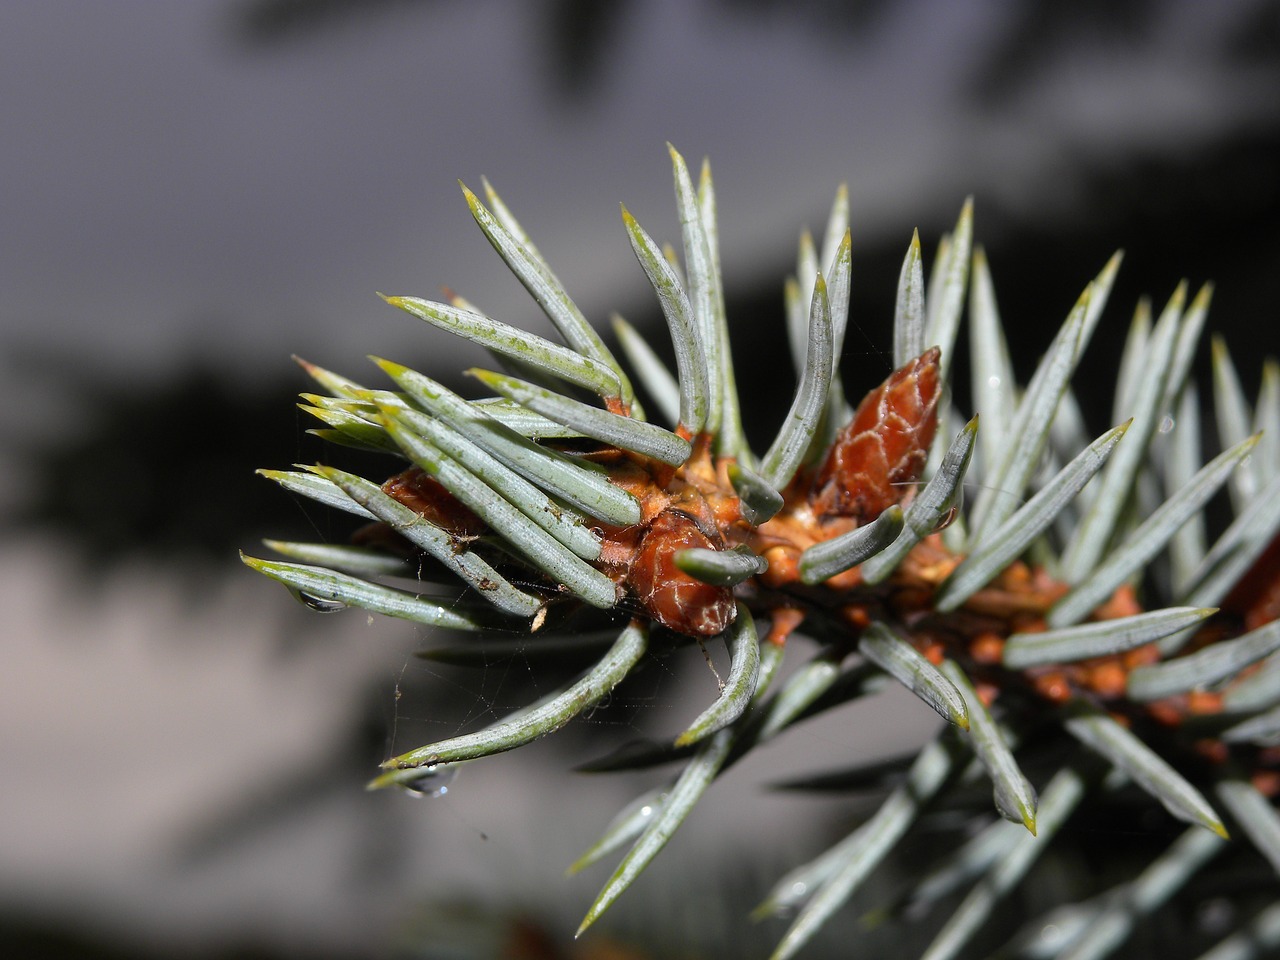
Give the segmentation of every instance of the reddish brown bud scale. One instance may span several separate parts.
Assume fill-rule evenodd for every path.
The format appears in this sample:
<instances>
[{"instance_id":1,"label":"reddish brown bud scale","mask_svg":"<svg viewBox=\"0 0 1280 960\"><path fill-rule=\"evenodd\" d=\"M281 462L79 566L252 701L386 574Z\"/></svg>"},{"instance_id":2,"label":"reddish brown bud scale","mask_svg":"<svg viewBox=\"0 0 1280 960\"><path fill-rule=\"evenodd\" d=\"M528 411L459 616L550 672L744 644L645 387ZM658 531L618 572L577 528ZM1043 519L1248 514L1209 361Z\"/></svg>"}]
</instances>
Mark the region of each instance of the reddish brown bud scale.
<instances>
[{"instance_id":1,"label":"reddish brown bud scale","mask_svg":"<svg viewBox=\"0 0 1280 960\"><path fill-rule=\"evenodd\" d=\"M1120 656L1125 670L1132 670L1159 662L1160 656L1158 647L1153 642L1130 651Z\"/></svg>"},{"instance_id":2,"label":"reddish brown bud scale","mask_svg":"<svg viewBox=\"0 0 1280 960\"><path fill-rule=\"evenodd\" d=\"M686 635L708 637L718 634L732 623L736 610L732 589L704 584L678 568L674 558L678 551L691 548L716 549L724 546L713 541L688 514L676 509L667 509L657 516L644 532L627 575L627 585L646 613L667 628Z\"/></svg>"},{"instance_id":3,"label":"reddish brown bud scale","mask_svg":"<svg viewBox=\"0 0 1280 960\"><path fill-rule=\"evenodd\" d=\"M1222 605L1223 609L1241 616L1246 630L1251 631L1280 618L1280 534L1271 542L1233 589Z\"/></svg>"},{"instance_id":4,"label":"reddish brown bud scale","mask_svg":"<svg viewBox=\"0 0 1280 960\"><path fill-rule=\"evenodd\" d=\"M1216 715L1222 712L1223 708L1222 695L1218 692L1194 690L1188 693L1187 702L1189 712L1195 715Z\"/></svg>"},{"instance_id":5,"label":"reddish brown bud scale","mask_svg":"<svg viewBox=\"0 0 1280 960\"><path fill-rule=\"evenodd\" d=\"M1117 699L1125 695L1127 688L1127 673L1122 663L1116 658L1108 658L1090 666L1087 671L1086 678L1087 686L1100 697L1107 699Z\"/></svg>"},{"instance_id":6,"label":"reddish brown bud scale","mask_svg":"<svg viewBox=\"0 0 1280 960\"><path fill-rule=\"evenodd\" d=\"M1167 727L1178 727L1184 718L1185 703L1181 702L1175 698L1171 698L1147 704L1147 713L1153 720ZM1126 722L1126 726L1131 725Z\"/></svg>"},{"instance_id":7,"label":"reddish brown bud scale","mask_svg":"<svg viewBox=\"0 0 1280 960\"><path fill-rule=\"evenodd\" d=\"M799 607L782 606L773 612L768 631L763 642L783 647L788 637L803 623L807 612Z\"/></svg>"},{"instance_id":8,"label":"reddish brown bud scale","mask_svg":"<svg viewBox=\"0 0 1280 960\"><path fill-rule=\"evenodd\" d=\"M1227 744L1219 740L1205 738L1195 741L1192 746L1193 750L1208 762L1219 765L1227 763L1230 758L1230 752Z\"/></svg>"},{"instance_id":9,"label":"reddish brown bud scale","mask_svg":"<svg viewBox=\"0 0 1280 960\"><path fill-rule=\"evenodd\" d=\"M1060 704L1065 703L1069 700L1072 694L1072 688L1066 675L1060 671L1053 671L1033 676L1032 681L1033 688L1043 697L1051 702Z\"/></svg>"},{"instance_id":10,"label":"reddish brown bud scale","mask_svg":"<svg viewBox=\"0 0 1280 960\"><path fill-rule=\"evenodd\" d=\"M1000 693L1000 687L994 684L985 682L979 682L975 684L975 691L982 704L989 709L993 706L999 697Z\"/></svg>"},{"instance_id":11,"label":"reddish brown bud scale","mask_svg":"<svg viewBox=\"0 0 1280 960\"><path fill-rule=\"evenodd\" d=\"M1280 794L1280 772L1269 770L1259 770L1252 774L1250 781L1254 787L1266 797L1273 798Z\"/></svg>"},{"instance_id":12,"label":"reddish brown bud scale","mask_svg":"<svg viewBox=\"0 0 1280 960\"><path fill-rule=\"evenodd\" d=\"M997 633L988 631L979 634L973 638L969 646L969 655L977 663L989 665L997 665L1001 663L1004 646L1004 639Z\"/></svg>"},{"instance_id":13,"label":"reddish brown bud scale","mask_svg":"<svg viewBox=\"0 0 1280 960\"><path fill-rule=\"evenodd\" d=\"M809 500L819 517L854 517L860 524L875 519L883 510L902 499L903 486L916 482L924 466L937 425L937 404L941 387L939 376L939 350L935 346L897 370L863 399L849 424L841 430L818 473Z\"/></svg>"},{"instance_id":14,"label":"reddish brown bud scale","mask_svg":"<svg viewBox=\"0 0 1280 960\"><path fill-rule=\"evenodd\" d=\"M698 637L715 636L732 623L737 611L732 589L704 584L675 566L676 552L691 548L722 550L725 546L716 508L692 481L699 471L708 473L707 483L714 488L716 474L704 442L695 443L695 457L677 471L664 464L651 463L617 449L606 449L584 456L608 469L610 482L637 498L641 508L640 523L627 527L601 527L602 551L597 566L622 586L645 615L675 632Z\"/></svg>"},{"instance_id":15,"label":"reddish brown bud scale","mask_svg":"<svg viewBox=\"0 0 1280 960\"><path fill-rule=\"evenodd\" d=\"M1093 619L1117 619L1136 615L1143 611L1143 607L1138 600L1135 588L1128 584L1123 584L1114 591L1110 598L1098 607L1093 614Z\"/></svg>"},{"instance_id":16,"label":"reddish brown bud scale","mask_svg":"<svg viewBox=\"0 0 1280 960\"><path fill-rule=\"evenodd\" d=\"M382 486L383 492L456 537L478 536L487 530L486 523L449 492L443 485L418 467L412 467L386 480Z\"/></svg>"}]
</instances>

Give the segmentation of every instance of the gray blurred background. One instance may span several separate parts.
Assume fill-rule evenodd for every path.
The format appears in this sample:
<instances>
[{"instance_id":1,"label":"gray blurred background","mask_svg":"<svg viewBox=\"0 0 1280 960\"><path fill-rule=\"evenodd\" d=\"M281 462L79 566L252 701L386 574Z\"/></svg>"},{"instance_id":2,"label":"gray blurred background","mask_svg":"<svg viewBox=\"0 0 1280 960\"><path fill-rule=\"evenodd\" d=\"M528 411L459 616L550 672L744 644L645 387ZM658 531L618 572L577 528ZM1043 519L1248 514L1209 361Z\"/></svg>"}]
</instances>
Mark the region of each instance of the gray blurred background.
<instances>
[{"instance_id":1,"label":"gray blurred background","mask_svg":"<svg viewBox=\"0 0 1280 960\"><path fill-rule=\"evenodd\" d=\"M662 776L588 777L569 770L617 741L675 731L714 691L698 654L653 669L605 711L528 750L465 768L444 797L420 801L361 791L378 760L520 704L554 682L519 657L464 674L412 658L425 637L406 624L309 613L235 560L262 537L343 539L349 528L253 476L251 470L328 456L292 404L306 384L290 352L370 381L366 354L392 357L466 389L455 373L481 355L379 302L373 291L435 297L446 283L496 316L541 330L544 322L475 228L454 182L490 178L591 319L618 310L662 340L656 308L619 225L619 200L659 239L677 240L665 140L715 166L727 291L752 436L763 447L794 389L781 326L781 290L802 226L820 230L837 183L850 184L855 284L844 379L856 396L887 374L893 287L913 226L928 252L972 193L1011 341L1026 371L1085 283L1118 246L1128 251L1120 282L1082 373L1100 384L1090 415L1101 430L1118 345L1140 294L1162 303L1181 277L1218 283L1210 326L1227 332L1248 391L1257 390L1259 358L1280 348L1280 4L1271 0L1008 0L612 0L79 0L0 4L0 500L4 654L0 677L0 949L12 957L588 957L564 945L605 872L562 880L562 868L599 834L616 808ZM599 932L665 956L762 956L778 928L750 929L743 914L781 871L842 832L863 807L858 797L795 798L766 788L789 775L908 750L934 727L926 709L907 703L890 726L881 705L862 705L806 728L731 773Z\"/></svg>"}]
</instances>

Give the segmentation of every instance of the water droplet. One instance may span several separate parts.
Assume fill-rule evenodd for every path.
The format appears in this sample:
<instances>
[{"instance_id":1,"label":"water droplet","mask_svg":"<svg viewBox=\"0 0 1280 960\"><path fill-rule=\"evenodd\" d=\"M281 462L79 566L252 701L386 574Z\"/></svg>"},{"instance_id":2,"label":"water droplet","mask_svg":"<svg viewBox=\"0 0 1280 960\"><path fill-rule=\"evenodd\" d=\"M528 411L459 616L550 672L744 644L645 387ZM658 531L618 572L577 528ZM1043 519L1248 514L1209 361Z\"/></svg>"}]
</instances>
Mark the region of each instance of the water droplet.
<instances>
[{"instance_id":1,"label":"water droplet","mask_svg":"<svg viewBox=\"0 0 1280 960\"><path fill-rule=\"evenodd\" d=\"M1056 924L1047 924L1042 929L1040 933L1041 939L1050 942L1054 942L1058 936L1060 931Z\"/></svg>"},{"instance_id":2,"label":"water droplet","mask_svg":"<svg viewBox=\"0 0 1280 960\"><path fill-rule=\"evenodd\" d=\"M429 764L419 769L417 776L401 781L400 786L409 796L437 798L445 796L457 773L457 767L443 764Z\"/></svg>"},{"instance_id":3,"label":"water droplet","mask_svg":"<svg viewBox=\"0 0 1280 960\"><path fill-rule=\"evenodd\" d=\"M1175 419L1167 413L1162 419L1157 429L1159 433L1164 434L1170 433L1176 425Z\"/></svg>"},{"instance_id":4,"label":"water droplet","mask_svg":"<svg viewBox=\"0 0 1280 960\"><path fill-rule=\"evenodd\" d=\"M347 604L343 602L316 596L291 587L290 591L299 602L317 612L326 613L337 612L347 609Z\"/></svg>"},{"instance_id":5,"label":"water droplet","mask_svg":"<svg viewBox=\"0 0 1280 960\"><path fill-rule=\"evenodd\" d=\"M999 389L1001 385L1001 377L993 375L988 378L987 383L988 387L994 390Z\"/></svg>"},{"instance_id":6,"label":"water droplet","mask_svg":"<svg viewBox=\"0 0 1280 960\"><path fill-rule=\"evenodd\" d=\"M641 827L651 821L667 797L669 788L665 786L646 793L632 800L617 813L606 829L606 835L620 829L629 829Z\"/></svg>"}]
</instances>

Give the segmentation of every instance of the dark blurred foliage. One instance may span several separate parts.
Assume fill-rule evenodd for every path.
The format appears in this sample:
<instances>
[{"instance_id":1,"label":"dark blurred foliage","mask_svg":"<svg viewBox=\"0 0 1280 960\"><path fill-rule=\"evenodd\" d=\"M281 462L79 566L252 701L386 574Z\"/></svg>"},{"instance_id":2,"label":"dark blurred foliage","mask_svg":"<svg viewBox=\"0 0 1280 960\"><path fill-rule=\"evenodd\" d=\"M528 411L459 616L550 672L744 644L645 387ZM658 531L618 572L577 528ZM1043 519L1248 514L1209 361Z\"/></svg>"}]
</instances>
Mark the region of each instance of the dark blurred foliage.
<instances>
[{"instance_id":1,"label":"dark blurred foliage","mask_svg":"<svg viewBox=\"0 0 1280 960\"><path fill-rule=\"evenodd\" d=\"M1280 124L1263 130L1245 132L1176 156L1140 152L1122 161L1081 162L1080 209L1071 216L1038 220L1027 210L1009 211L990 205L982 211L978 233L987 246L1001 312L1014 352L1024 371L1046 344L1049 325L1059 323L1076 296L1113 250L1123 249L1126 255L1102 325L1082 361L1081 382L1107 385L1103 391L1076 390L1091 423L1101 429L1110 415L1110 383L1134 307L1140 297L1148 296L1158 312L1181 279L1188 279L1190 297L1206 282L1213 283L1213 301L1196 367L1203 400L1209 397L1208 336L1215 333L1225 336L1247 392L1257 392L1262 355L1280 353L1280 332L1271 318L1280 299L1280 232Z\"/></svg>"},{"instance_id":2,"label":"dark blurred foliage","mask_svg":"<svg viewBox=\"0 0 1280 960\"><path fill-rule=\"evenodd\" d=\"M560 96L568 99L590 94L612 47L624 38L623 26L635 0L543 0L541 41L547 51L547 74ZM456 0L248 0L237 7L232 29L235 37L252 47L269 47L286 42L301 40L322 30L337 29L412 6L421 9L456 4Z\"/></svg>"},{"instance_id":3,"label":"dark blurred foliage","mask_svg":"<svg viewBox=\"0 0 1280 960\"><path fill-rule=\"evenodd\" d=\"M364 22L399 9L422 6L431 0L249 0L235 7L234 27L237 38L249 44L271 45L307 36L326 29L345 26L356 20Z\"/></svg>"},{"instance_id":4,"label":"dark blurred foliage","mask_svg":"<svg viewBox=\"0 0 1280 960\"><path fill-rule=\"evenodd\" d=\"M1280 3L1270 0L1259 4L1244 16L1233 31L1228 52L1234 59L1245 62L1275 66L1280 62Z\"/></svg>"},{"instance_id":5,"label":"dark blurred foliage","mask_svg":"<svg viewBox=\"0 0 1280 960\"><path fill-rule=\"evenodd\" d=\"M264 535L304 534L314 519L323 528L333 522L320 510L294 511L273 484L251 475L257 466L287 467L291 462L317 460L323 445L302 432L313 425L295 408L296 390L305 388L302 373L286 365L280 378L271 384L237 384L209 367L196 366L161 384L82 378L67 388L83 417L71 437L52 430L45 438L25 440L18 457L34 476L29 497L7 522L20 529L35 527L59 534L90 562L108 563L139 552L160 559L226 558L230 552Z\"/></svg>"},{"instance_id":6,"label":"dark blurred foliage","mask_svg":"<svg viewBox=\"0 0 1280 960\"><path fill-rule=\"evenodd\" d=\"M989 44L966 89L976 103L997 107L1053 66L1056 57L1082 44L1122 53L1138 48L1152 37L1168 7L1160 0L1078 0L1069 4L1050 0L1011 0L1002 5L1003 31ZM592 95L610 61L610 48L626 42L626 21L644 10L635 0L539 0L545 71L561 95L576 98ZM270 47L408 8L426 9L446 7L457 0L241 0L233 9L232 30L237 39L253 47ZM703 0L701 5L716 17L773 18L810 28L828 43L854 44L874 42L877 31L899 6L888 0ZM1280 0L1265 0L1237 13L1238 21L1219 53L1224 61L1270 66L1280 74Z\"/></svg>"},{"instance_id":7,"label":"dark blurred foliage","mask_svg":"<svg viewBox=\"0 0 1280 960\"><path fill-rule=\"evenodd\" d=\"M534 914L514 909L507 910L471 901L461 900L426 904L412 933L405 936L406 944L389 955L407 960L642 960L659 955L600 933L582 942L567 942ZM6 956L23 960L172 960L174 947L119 943L111 939L95 937L89 930L67 930L65 924L33 918L25 921L9 920L0 925L0 950ZM301 956L296 949L246 941L241 945L185 948L181 954L184 960L287 960ZM306 960L367 960L369 952L307 949ZM697 956L683 951L681 956L693 960Z\"/></svg>"},{"instance_id":8,"label":"dark blurred foliage","mask_svg":"<svg viewBox=\"0 0 1280 960\"><path fill-rule=\"evenodd\" d=\"M36 917L21 918L8 916L0 924L0 955L27 960L171 960L175 956L173 944L128 943L111 934L99 934L85 927L71 926L63 918L47 919ZM246 937L243 944L202 948L191 946L185 947L180 954L184 960L283 960L297 956L296 950L269 946L257 938ZM308 950L308 960L357 960L368 955L334 950Z\"/></svg>"},{"instance_id":9,"label":"dark blurred foliage","mask_svg":"<svg viewBox=\"0 0 1280 960\"><path fill-rule=\"evenodd\" d=\"M1036 78L1037 73L1051 66L1055 55L1083 44L1106 45L1118 51L1137 46L1149 38L1163 9L1161 0L1077 0L1071 3L1056 3L1051 0L1013 0L1002 5L1007 28L972 81L971 90L981 101L994 104L1004 101L1013 92Z\"/></svg>"}]
</instances>

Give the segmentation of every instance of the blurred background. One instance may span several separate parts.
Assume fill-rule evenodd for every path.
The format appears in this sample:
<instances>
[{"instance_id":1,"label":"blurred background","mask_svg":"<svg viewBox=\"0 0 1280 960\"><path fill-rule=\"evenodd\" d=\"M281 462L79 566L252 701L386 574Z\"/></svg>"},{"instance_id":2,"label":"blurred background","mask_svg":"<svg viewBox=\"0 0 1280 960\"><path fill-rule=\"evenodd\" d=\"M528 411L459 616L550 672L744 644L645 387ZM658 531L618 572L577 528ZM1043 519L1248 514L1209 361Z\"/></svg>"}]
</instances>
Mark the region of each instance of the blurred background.
<instances>
[{"instance_id":1,"label":"blurred background","mask_svg":"<svg viewBox=\"0 0 1280 960\"><path fill-rule=\"evenodd\" d=\"M463 769L444 797L366 795L361 784L384 756L474 725L534 697L551 682L519 657L464 674L412 658L425 636L407 624L311 613L236 562L237 547L261 553L258 538L343 539L343 522L288 496L251 472L328 456L293 403L309 387L290 354L369 380L366 354L392 357L466 390L456 373L481 355L379 302L373 291L435 297L446 283L497 317L542 330L544 322L475 228L454 182L491 179L590 319L618 310L662 341L658 313L618 222L619 200L659 239L678 240L665 142L715 165L726 286L751 434L761 448L781 420L793 388L781 320L782 288L803 226L820 231L837 184L849 183L854 239L853 307L843 375L855 397L889 372L891 307L901 258L916 226L928 253L971 193L1012 345L1026 371L1089 278L1122 246L1127 260L1082 375L1100 386L1089 414L1101 430L1117 351L1139 295L1163 303L1181 278L1217 283L1210 328L1226 331L1248 392L1256 391L1260 356L1280 350L1280 4L1274 0L985 0L183 0L47 0L0 5L0 499L4 656L0 670L0 947L10 957L583 957L626 943L657 956L762 956L778 930L749 927L744 914L780 873L844 831L862 808L857 797L794 797L767 787L797 773L912 749L934 725L914 703L890 726L881 706L858 705L793 735L727 776L646 877L582 945L565 945L605 873L562 879L563 866L595 839L618 807L662 776L589 777L569 771L614 742L675 731L714 691L699 655L660 668L606 710L527 750Z\"/></svg>"}]
</instances>

